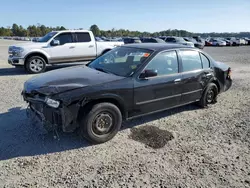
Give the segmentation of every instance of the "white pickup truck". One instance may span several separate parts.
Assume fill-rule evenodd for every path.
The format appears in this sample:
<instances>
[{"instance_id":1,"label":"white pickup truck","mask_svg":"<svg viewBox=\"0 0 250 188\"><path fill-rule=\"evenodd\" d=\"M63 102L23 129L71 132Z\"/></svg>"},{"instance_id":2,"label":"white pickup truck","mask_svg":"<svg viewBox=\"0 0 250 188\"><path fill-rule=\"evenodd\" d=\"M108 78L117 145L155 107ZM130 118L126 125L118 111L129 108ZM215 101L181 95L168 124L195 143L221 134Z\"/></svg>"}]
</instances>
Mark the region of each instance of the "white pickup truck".
<instances>
[{"instance_id":1,"label":"white pickup truck","mask_svg":"<svg viewBox=\"0 0 250 188\"><path fill-rule=\"evenodd\" d=\"M74 62L85 61L89 61L94 59L98 56L103 54L115 47L120 46L125 43L116 41L108 42L97 42L92 32L84 30L66 30L64 31L53 31L47 34L36 42L22 43L12 46L10 46L8 51L9 53L8 63L16 67L23 66L27 72L34 74L44 72L48 64L54 64Z\"/></svg>"}]
</instances>

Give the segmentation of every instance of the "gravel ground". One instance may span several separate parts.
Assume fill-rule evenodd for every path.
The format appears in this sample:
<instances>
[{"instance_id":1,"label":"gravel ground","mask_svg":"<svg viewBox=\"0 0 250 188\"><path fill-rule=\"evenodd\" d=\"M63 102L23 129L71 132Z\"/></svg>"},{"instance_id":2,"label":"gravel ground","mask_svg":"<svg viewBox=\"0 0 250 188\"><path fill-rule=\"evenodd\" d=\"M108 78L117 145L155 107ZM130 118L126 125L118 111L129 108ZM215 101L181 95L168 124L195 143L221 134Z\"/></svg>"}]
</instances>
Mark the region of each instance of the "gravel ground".
<instances>
[{"instance_id":1,"label":"gravel ground","mask_svg":"<svg viewBox=\"0 0 250 188\"><path fill-rule=\"evenodd\" d=\"M208 53L217 60L229 64L233 71L233 86L229 91L220 95L218 99L218 103L206 109L200 109L194 105L190 105L161 113L137 119L124 123L123 128L115 138L106 143L98 145L89 145L85 140L81 140L76 133L70 134L60 133L60 140L53 139L52 135L47 133L38 125L32 125L26 117L25 109L26 105L20 95L24 81L33 76L24 74L23 69L15 69L6 64L7 52L7 46L10 42L0 41L0 157L0 187L127 187L250 187L250 66L250 46L242 47L204 48Z\"/></svg>"}]
</instances>

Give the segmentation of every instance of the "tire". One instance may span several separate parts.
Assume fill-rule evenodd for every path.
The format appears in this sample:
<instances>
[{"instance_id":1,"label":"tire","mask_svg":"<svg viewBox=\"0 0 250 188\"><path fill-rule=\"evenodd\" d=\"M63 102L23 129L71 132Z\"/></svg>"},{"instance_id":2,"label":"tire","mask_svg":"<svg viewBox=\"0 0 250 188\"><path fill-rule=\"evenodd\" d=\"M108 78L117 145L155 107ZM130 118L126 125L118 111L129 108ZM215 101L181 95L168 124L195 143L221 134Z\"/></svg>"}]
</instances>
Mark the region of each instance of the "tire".
<instances>
[{"instance_id":1,"label":"tire","mask_svg":"<svg viewBox=\"0 0 250 188\"><path fill-rule=\"evenodd\" d=\"M209 83L204 91L202 96L199 102L199 106L201 106L203 108L208 107L208 105L215 104L217 101L218 91L218 87L213 83Z\"/></svg>"},{"instance_id":2,"label":"tire","mask_svg":"<svg viewBox=\"0 0 250 188\"><path fill-rule=\"evenodd\" d=\"M33 74L38 74L44 72L46 69L46 62L42 57L38 56L34 56L30 57L26 62L25 65L25 69L28 73Z\"/></svg>"},{"instance_id":3,"label":"tire","mask_svg":"<svg viewBox=\"0 0 250 188\"><path fill-rule=\"evenodd\" d=\"M120 130L122 122L122 116L120 111L118 107L115 105L111 103L100 103L95 105L94 105L91 109L82 119L80 123L80 132L81 136L85 138L90 142L96 144L98 144L106 142L113 138L117 133Z\"/></svg>"}]
</instances>

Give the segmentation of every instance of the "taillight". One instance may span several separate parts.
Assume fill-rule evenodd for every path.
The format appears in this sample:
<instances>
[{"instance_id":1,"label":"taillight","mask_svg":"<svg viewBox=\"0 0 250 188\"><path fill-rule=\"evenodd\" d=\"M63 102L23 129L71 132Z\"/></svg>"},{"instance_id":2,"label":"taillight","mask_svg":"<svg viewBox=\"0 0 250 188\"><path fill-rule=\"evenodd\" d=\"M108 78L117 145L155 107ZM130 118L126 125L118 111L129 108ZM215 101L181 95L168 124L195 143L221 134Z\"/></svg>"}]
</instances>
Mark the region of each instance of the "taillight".
<instances>
[{"instance_id":1,"label":"taillight","mask_svg":"<svg viewBox=\"0 0 250 188\"><path fill-rule=\"evenodd\" d=\"M232 74L231 68L229 68L228 71L227 78L231 78L231 74Z\"/></svg>"}]
</instances>

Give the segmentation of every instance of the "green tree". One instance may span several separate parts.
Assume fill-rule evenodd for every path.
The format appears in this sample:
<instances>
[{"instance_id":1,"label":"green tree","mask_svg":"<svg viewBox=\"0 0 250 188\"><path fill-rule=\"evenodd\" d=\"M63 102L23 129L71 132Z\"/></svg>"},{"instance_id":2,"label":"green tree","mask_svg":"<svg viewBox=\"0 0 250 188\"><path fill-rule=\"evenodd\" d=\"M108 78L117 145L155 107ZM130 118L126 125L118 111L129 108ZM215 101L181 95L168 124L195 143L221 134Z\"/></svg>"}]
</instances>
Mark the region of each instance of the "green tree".
<instances>
[{"instance_id":1,"label":"green tree","mask_svg":"<svg viewBox=\"0 0 250 188\"><path fill-rule=\"evenodd\" d=\"M19 32L20 32L19 27L18 25L14 23L12 26L12 30L11 28L13 36L18 36Z\"/></svg>"},{"instance_id":2,"label":"green tree","mask_svg":"<svg viewBox=\"0 0 250 188\"><path fill-rule=\"evenodd\" d=\"M94 25L91 26L90 29L93 33L95 36L100 36L101 33L99 27L98 26L94 24Z\"/></svg>"}]
</instances>

